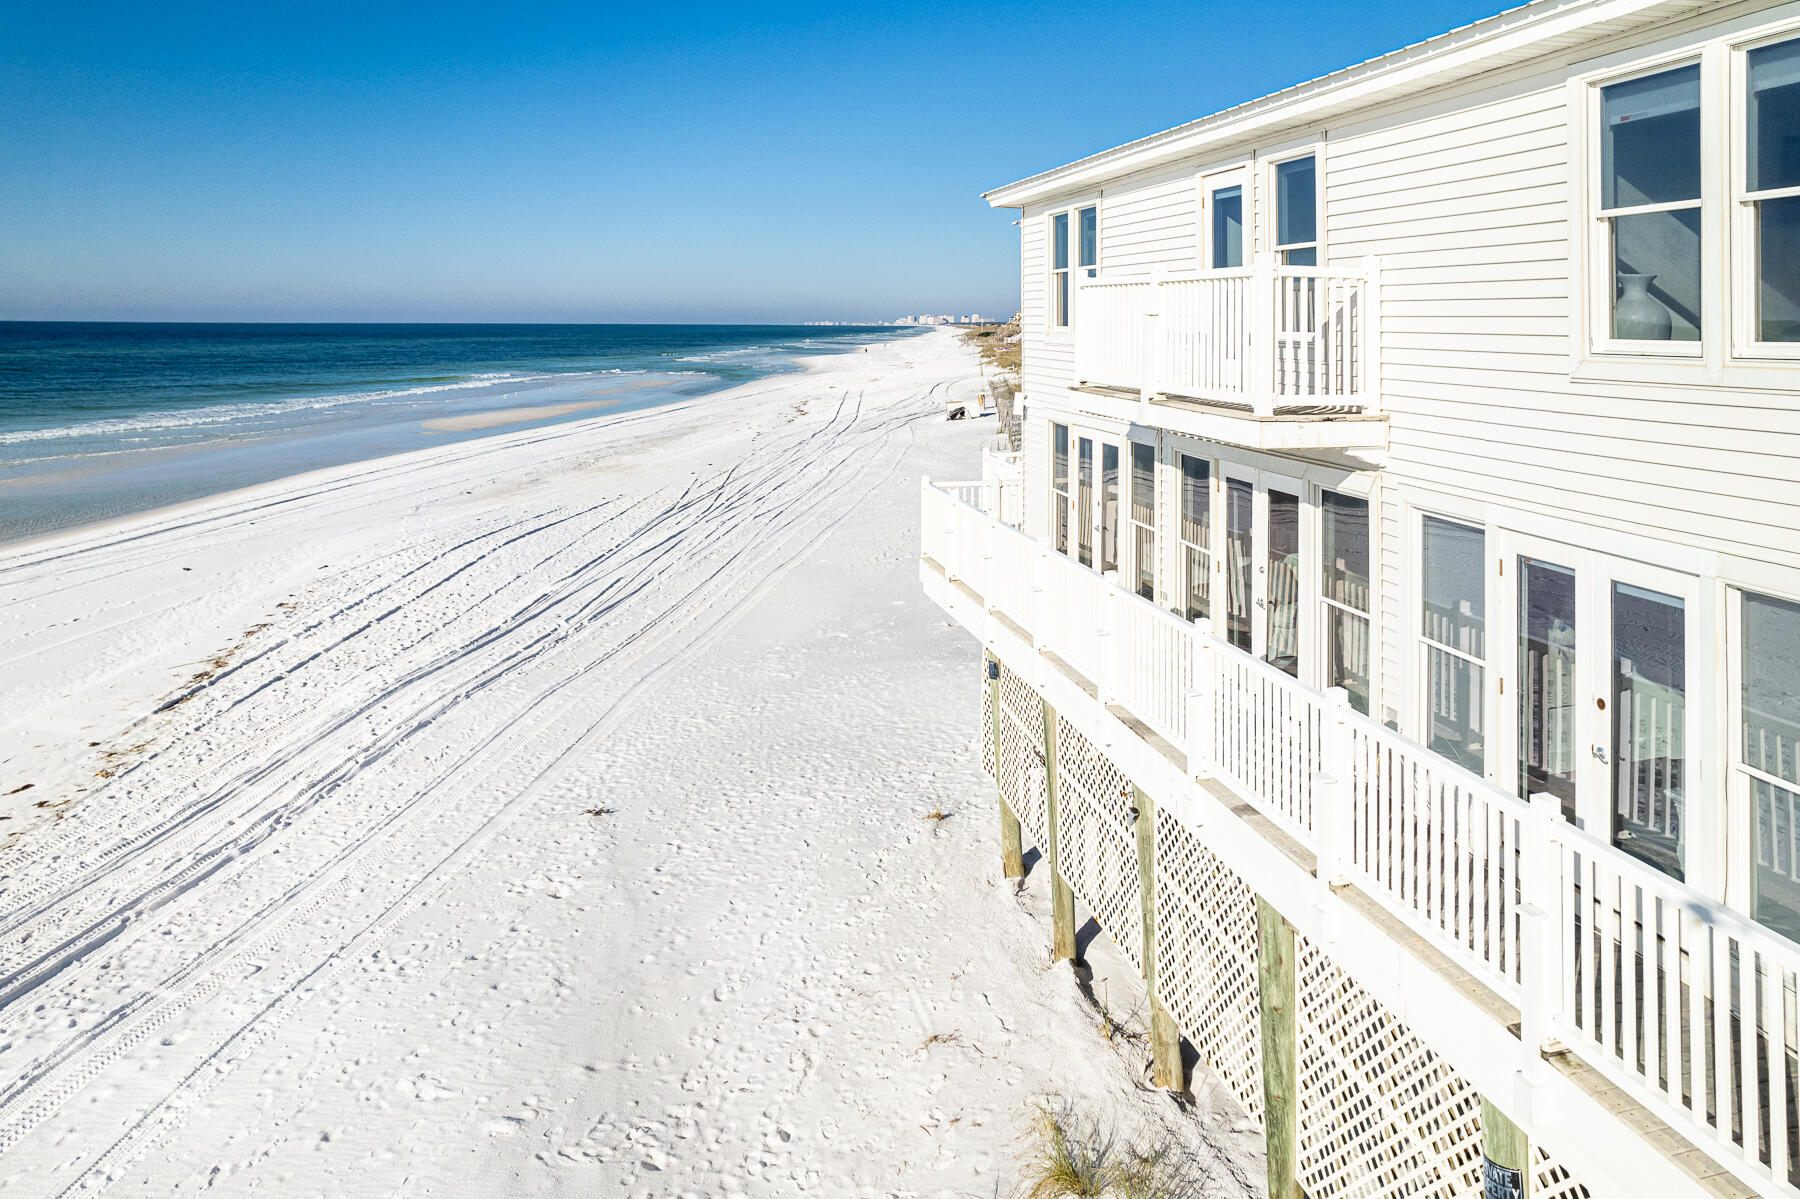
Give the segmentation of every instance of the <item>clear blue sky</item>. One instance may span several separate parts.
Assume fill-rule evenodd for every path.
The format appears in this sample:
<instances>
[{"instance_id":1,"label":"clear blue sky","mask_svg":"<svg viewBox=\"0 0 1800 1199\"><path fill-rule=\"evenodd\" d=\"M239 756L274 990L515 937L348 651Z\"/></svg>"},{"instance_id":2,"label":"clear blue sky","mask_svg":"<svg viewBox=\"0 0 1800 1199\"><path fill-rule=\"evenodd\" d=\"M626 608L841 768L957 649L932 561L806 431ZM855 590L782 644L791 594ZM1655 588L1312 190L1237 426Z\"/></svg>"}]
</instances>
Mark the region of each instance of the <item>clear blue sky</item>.
<instances>
[{"instance_id":1,"label":"clear blue sky","mask_svg":"<svg viewBox=\"0 0 1800 1199\"><path fill-rule=\"evenodd\" d=\"M112 5L13 2L0 32L0 319L766 321L889 317L918 310L1012 312L1018 298L1016 230L980 191L1386 51L1499 10L1497 0L1278 0L1269 3L628 5L531 3Z\"/></svg>"}]
</instances>

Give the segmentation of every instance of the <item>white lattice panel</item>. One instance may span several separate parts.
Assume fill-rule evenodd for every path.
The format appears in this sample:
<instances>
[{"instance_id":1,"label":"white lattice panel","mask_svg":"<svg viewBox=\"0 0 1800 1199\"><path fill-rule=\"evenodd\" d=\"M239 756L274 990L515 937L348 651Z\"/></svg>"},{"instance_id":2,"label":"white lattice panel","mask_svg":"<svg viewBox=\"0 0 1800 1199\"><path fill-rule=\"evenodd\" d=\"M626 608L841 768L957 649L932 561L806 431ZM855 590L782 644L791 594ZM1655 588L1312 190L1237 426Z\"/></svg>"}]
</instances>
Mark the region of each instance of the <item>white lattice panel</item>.
<instances>
[{"instance_id":1,"label":"white lattice panel","mask_svg":"<svg viewBox=\"0 0 1800 1199\"><path fill-rule=\"evenodd\" d=\"M1167 811L1159 807L1155 811L1156 993L1184 1033L1246 1112L1260 1124L1263 1108L1255 900L1250 888Z\"/></svg>"},{"instance_id":2,"label":"white lattice panel","mask_svg":"<svg viewBox=\"0 0 1800 1199\"><path fill-rule=\"evenodd\" d=\"M1321 1198L1426 1196L1446 1199L1480 1192L1481 1140L1479 1095L1441 1059L1311 943L1300 937L1297 941L1298 1040L1300 1074L1299 1153L1300 1176L1307 1194Z\"/></svg>"},{"instance_id":3,"label":"white lattice panel","mask_svg":"<svg viewBox=\"0 0 1800 1199\"><path fill-rule=\"evenodd\" d=\"M1058 845L1059 869L1073 892L1085 902L1100 925L1141 972L1143 927L1135 825L1129 814L1133 805L1128 780L1100 750L1059 716L1057 728Z\"/></svg>"},{"instance_id":4,"label":"white lattice panel","mask_svg":"<svg viewBox=\"0 0 1800 1199\"><path fill-rule=\"evenodd\" d=\"M1023 845L1048 848L1048 815L1043 730L1043 713L1040 700L1018 675L1002 666L1000 682L1001 715L998 786L1021 823Z\"/></svg>"},{"instance_id":5,"label":"white lattice panel","mask_svg":"<svg viewBox=\"0 0 1800 1199\"><path fill-rule=\"evenodd\" d=\"M995 753L992 688L985 681L980 690L981 698L980 732L981 740L981 768L998 786L999 778L995 762Z\"/></svg>"},{"instance_id":6,"label":"white lattice panel","mask_svg":"<svg viewBox=\"0 0 1800 1199\"><path fill-rule=\"evenodd\" d=\"M1589 1190L1573 1178L1568 1170L1538 1146L1532 1145L1533 1173L1530 1192L1532 1199L1592 1199Z\"/></svg>"}]
</instances>

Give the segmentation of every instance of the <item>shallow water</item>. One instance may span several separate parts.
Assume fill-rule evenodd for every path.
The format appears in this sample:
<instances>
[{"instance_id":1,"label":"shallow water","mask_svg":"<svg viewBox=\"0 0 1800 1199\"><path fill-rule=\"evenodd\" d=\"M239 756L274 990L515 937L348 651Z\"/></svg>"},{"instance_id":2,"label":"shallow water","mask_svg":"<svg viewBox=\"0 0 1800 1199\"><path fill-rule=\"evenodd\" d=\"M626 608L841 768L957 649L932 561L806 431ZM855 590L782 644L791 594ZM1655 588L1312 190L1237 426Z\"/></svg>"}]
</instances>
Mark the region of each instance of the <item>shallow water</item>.
<instances>
[{"instance_id":1,"label":"shallow water","mask_svg":"<svg viewBox=\"0 0 1800 1199\"><path fill-rule=\"evenodd\" d=\"M11 541L311 470L437 444L692 397L795 368L795 355L840 352L901 331L889 328L639 325L269 325L0 322L0 542ZM515 408L592 406L481 429L454 419Z\"/></svg>"}]
</instances>

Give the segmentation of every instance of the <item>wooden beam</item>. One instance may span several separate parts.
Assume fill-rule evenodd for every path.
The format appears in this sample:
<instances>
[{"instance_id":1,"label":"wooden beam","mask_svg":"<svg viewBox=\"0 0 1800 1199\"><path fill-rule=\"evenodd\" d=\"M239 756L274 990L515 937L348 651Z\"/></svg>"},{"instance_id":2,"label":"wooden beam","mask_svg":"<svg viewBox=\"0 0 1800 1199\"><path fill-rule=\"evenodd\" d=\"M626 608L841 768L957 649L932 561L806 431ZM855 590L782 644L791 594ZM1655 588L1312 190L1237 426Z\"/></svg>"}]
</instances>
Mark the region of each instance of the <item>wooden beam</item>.
<instances>
[{"instance_id":1,"label":"wooden beam","mask_svg":"<svg viewBox=\"0 0 1800 1199\"><path fill-rule=\"evenodd\" d=\"M1053 926L1053 959L1078 961L1074 921L1073 895L1060 870L1058 848L1057 720L1055 711L1046 700L1041 703L1044 731L1048 835L1047 857L1050 870Z\"/></svg>"},{"instance_id":2,"label":"wooden beam","mask_svg":"<svg viewBox=\"0 0 1800 1199\"><path fill-rule=\"evenodd\" d=\"M1002 865L1004 877L1015 879L1024 877L1022 837L1021 826L1000 784L1001 743L1003 723L1000 680L1001 665L993 653L984 653L987 681L990 696L991 728L996 787L1000 812Z\"/></svg>"},{"instance_id":3,"label":"wooden beam","mask_svg":"<svg viewBox=\"0 0 1800 1199\"><path fill-rule=\"evenodd\" d=\"M1525 1132L1503 1113L1484 1095L1481 1100L1481 1112L1484 1161L1484 1193L1491 1199L1510 1197L1514 1199L1527 1199L1531 1192L1530 1145Z\"/></svg>"},{"instance_id":4,"label":"wooden beam","mask_svg":"<svg viewBox=\"0 0 1800 1199\"><path fill-rule=\"evenodd\" d=\"M1134 784L1132 790L1136 811L1136 836L1143 938L1144 975L1149 993L1153 1085L1180 1092L1186 1089L1179 1029L1158 998L1156 989L1154 835L1154 808L1149 796Z\"/></svg>"},{"instance_id":5,"label":"wooden beam","mask_svg":"<svg viewBox=\"0 0 1800 1199\"><path fill-rule=\"evenodd\" d=\"M1257 899L1259 1001L1268 1191L1269 1199L1302 1199L1298 1176L1298 1048L1295 1004L1296 1000L1295 935L1293 927L1259 895Z\"/></svg>"}]
</instances>

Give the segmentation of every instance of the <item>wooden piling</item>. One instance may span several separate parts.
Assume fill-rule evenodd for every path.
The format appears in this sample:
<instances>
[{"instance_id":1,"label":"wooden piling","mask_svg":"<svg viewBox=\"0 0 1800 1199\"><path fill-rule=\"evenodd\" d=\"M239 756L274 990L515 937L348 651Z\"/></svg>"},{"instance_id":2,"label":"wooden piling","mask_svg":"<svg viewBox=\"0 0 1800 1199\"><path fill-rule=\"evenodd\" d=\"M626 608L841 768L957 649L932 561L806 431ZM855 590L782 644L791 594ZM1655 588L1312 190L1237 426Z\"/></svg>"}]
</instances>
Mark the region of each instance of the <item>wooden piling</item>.
<instances>
[{"instance_id":1,"label":"wooden piling","mask_svg":"<svg viewBox=\"0 0 1800 1199\"><path fill-rule=\"evenodd\" d=\"M1301 1199L1298 1176L1298 1046L1296 1020L1296 962L1294 929L1260 895L1257 899L1259 1011L1260 1016L1268 1194L1271 1199Z\"/></svg>"},{"instance_id":2,"label":"wooden piling","mask_svg":"<svg viewBox=\"0 0 1800 1199\"><path fill-rule=\"evenodd\" d=\"M1021 826L1000 785L1001 769L1001 748L1003 723L1000 681L1000 663L992 653L986 653L987 683L989 689L996 788L1000 813L1002 866L1004 877L1015 879L1024 877L1022 837Z\"/></svg>"},{"instance_id":3,"label":"wooden piling","mask_svg":"<svg viewBox=\"0 0 1800 1199\"><path fill-rule=\"evenodd\" d=\"M1073 895L1060 870L1058 851L1058 810L1056 713L1046 700L1041 702L1044 731L1048 836L1047 857L1050 870L1053 928L1053 959L1077 961L1078 956L1075 932Z\"/></svg>"},{"instance_id":4,"label":"wooden piling","mask_svg":"<svg viewBox=\"0 0 1800 1199\"><path fill-rule=\"evenodd\" d=\"M1484 1094L1481 1100L1481 1110L1484 1162L1484 1191L1487 1196L1514 1196L1518 1199L1527 1199L1532 1190L1530 1175L1530 1147L1526 1133L1488 1100Z\"/></svg>"},{"instance_id":5,"label":"wooden piling","mask_svg":"<svg viewBox=\"0 0 1800 1199\"><path fill-rule=\"evenodd\" d=\"M1154 1085L1179 1092L1186 1090L1179 1028L1157 997L1155 938L1154 809L1150 797L1134 784L1131 789L1136 810L1136 835L1143 937L1142 955L1150 1005L1150 1030L1152 1046L1152 1076Z\"/></svg>"}]
</instances>

